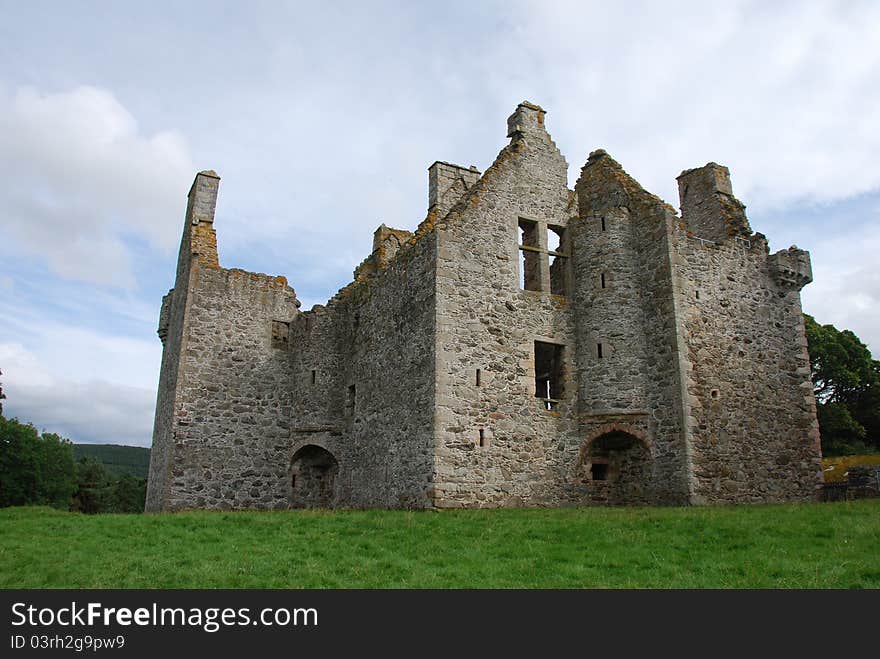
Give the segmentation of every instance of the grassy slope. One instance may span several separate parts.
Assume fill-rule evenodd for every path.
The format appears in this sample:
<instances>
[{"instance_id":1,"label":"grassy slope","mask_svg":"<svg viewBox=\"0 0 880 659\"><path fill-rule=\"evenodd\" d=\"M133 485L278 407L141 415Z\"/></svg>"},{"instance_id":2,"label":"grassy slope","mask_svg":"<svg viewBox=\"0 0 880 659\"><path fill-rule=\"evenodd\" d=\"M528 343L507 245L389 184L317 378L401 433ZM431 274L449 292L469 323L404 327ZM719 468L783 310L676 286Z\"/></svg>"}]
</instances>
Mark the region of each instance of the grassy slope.
<instances>
[{"instance_id":1,"label":"grassy slope","mask_svg":"<svg viewBox=\"0 0 880 659\"><path fill-rule=\"evenodd\" d=\"M146 448L118 445L90 444L74 444L74 455L77 460L84 456L89 456L102 463L109 473L119 476L127 474L146 480L149 466L150 450Z\"/></svg>"},{"instance_id":2,"label":"grassy slope","mask_svg":"<svg viewBox=\"0 0 880 659\"><path fill-rule=\"evenodd\" d=\"M243 587L298 588L349 587L363 588L488 587L606 588L633 587L880 588L880 500L793 506L744 506L732 508L585 509L418 512L391 511L186 513L169 515L121 515L83 516L44 509L0 509L0 584L3 588L90 587L154 588Z\"/></svg>"}]
</instances>

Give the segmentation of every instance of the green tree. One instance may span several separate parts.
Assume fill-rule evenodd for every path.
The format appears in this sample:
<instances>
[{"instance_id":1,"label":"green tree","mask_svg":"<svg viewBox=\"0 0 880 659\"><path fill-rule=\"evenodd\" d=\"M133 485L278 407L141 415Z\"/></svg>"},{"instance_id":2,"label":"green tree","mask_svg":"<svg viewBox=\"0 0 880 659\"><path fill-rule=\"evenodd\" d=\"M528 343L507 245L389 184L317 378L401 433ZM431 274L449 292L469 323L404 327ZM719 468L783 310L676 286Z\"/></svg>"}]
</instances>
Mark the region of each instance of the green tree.
<instances>
[{"instance_id":1,"label":"green tree","mask_svg":"<svg viewBox=\"0 0 880 659\"><path fill-rule=\"evenodd\" d=\"M817 412L822 440L823 455L841 455L865 452L880 449L880 362L873 360L870 351L851 330L840 331L832 325L820 325L809 315L804 316L814 391L817 401Z\"/></svg>"},{"instance_id":2,"label":"green tree","mask_svg":"<svg viewBox=\"0 0 880 659\"><path fill-rule=\"evenodd\" d=\"M123 475L112 484L110 512L125 513L142 513L145 505L146 485L146 480L136 478L130 475Z\"/></svg>"},{"instance_id":3,"label":"green tree","mask_svg":"<svg viewBox=\"0 0 880 659\"><path fill-rule=\"evenodd\" d=\"M92 457L83 457L76 463L76 489L72 499L70 510L87 514L94 514L107 512L111 506L112 494L112 484L103 465Z\"/></svg>"},{"instance_id":4,"label":"green tree","mask_svg":"<svg viewBox=\"0 0 880 659\"><path fill-rule=\"evenodd\" d=\"M52 433L39 433L31 424L22 424L16 419L6 419L0 415L0 506L29 505L47 505L66 509L75 488L73 450L71 442Z\"/></svg>"}]
</instances>

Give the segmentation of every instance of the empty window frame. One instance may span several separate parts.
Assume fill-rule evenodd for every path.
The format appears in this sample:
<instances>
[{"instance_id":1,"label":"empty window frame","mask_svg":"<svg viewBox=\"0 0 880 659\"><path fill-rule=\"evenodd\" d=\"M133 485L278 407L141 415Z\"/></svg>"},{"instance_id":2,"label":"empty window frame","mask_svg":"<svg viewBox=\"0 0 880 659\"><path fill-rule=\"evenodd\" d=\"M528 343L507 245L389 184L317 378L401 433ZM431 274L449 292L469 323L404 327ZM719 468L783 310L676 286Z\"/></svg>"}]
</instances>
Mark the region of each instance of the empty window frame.
<instances>
[{"instance_id":1,"label":"empty window frame","mask_svg":"<svg viewBox=\"0 0 880 659\"><path fill-rule=\"evenodd\" d=\"M545 257L545 251L540 244L539 225L536 221L520 218L518 224L520 232L520 241L519 248L521 256L520 281L522 290L542 291L542 282L541 269L542 261Z\"/></svg>"},{"instance_id":2,"label":"empty window frame","mask_svg":"<svg viewBox=\"0 0 880 659\"><path fill-rule=\"evenodd\" d=\"M519 217L518 226L520 237L519 247L520 255L520 286L523 290L536 291L547 291L559 295L566 295L566 262L568 257L565 232L565 228L557 225L546 225L537 221Z\"/></svg>"},{"instance_id":3,"label":"empty window frame","mask_svg":"<svg viewBox=\"0 0 880 659\"><path fill-rule=\"evenodd\" d=\"M555 409L564 396L564 346L535 340L535 396L543 401L545 409L550 410Z\"/></svg>"},{"instance_id":4,"label":"empty window frame","mask_svg":"<svg viewBox=\"0 0 880 659\"><path fill-rule=\"evenodd\" d=\"M604 481L609 480L609 465L607 461L592 461L590 468L591 477L593 481Z\"/></svg>"},{"instance_id":5,"label":"empty window frame","mask_svg":"<svg viewBox=\"0 0 880 659\"><path fill-rule=\"evenodd\" d=\"M568 256L567 249L567 242L565 228L557 225L548 225L548 249L550 280L550 293L563 296L567 294L566 285L566 268Z\"/></svg>"}]
</instances>

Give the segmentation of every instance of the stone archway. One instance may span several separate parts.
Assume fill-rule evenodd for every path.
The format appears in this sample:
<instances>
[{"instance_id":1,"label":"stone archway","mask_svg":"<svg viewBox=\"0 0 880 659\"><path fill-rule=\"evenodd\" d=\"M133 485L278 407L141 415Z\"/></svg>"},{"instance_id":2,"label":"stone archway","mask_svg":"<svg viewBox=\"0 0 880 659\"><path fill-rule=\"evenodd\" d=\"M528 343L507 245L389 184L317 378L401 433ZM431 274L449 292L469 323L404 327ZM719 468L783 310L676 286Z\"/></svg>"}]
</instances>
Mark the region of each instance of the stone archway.
<instances>
[{"instance_id":1,"label":"stone archway","mask_svg":"<svg viewBox=\"0 0 880 659\"><path fill-rule=\"evenodd\" d=\"M294 453L291 463L291 508L332 508L336 500L336 478L339 467L336 458L327 450L319 446L310 444L302 447Z\"/></svg>"},{"instance_id":2,"label":"stone archway","mask_svg":"<svg viewBox=\"0 0 880 659\"><path fill-rule=\"evenodd\" d=\"M582 446L580 459L581 469L593 502L611 505L635 505L655 503L652 483L653 462L650 442L643 430L632 426L620 424L608 424L597 429Z\"/></svg>"}]
</instances>

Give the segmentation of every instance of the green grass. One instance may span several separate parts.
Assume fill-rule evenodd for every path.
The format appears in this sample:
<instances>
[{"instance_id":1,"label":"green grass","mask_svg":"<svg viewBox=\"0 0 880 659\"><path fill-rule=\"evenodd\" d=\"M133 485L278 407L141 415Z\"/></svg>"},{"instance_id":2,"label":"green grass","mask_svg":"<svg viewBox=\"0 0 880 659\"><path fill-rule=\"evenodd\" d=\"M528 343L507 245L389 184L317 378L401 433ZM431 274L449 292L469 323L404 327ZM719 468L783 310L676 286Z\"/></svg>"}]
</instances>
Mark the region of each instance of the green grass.
<instances>
[{"instance_id":1,"label":"green grass","mask_svg":"<svg viewBox=\"0 0 880 659\"><path fill-rule=\"evenodd\" d=\"M0 587L14 588L637 588L880 588L880 500L828 504L683 508L481 510L434 512L378 511L202 512L159 515L113 515L85 516L42 508L0 509Z\"/></svg>"}]
</instances>

